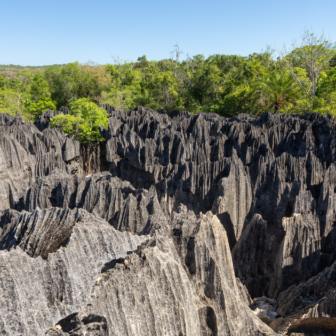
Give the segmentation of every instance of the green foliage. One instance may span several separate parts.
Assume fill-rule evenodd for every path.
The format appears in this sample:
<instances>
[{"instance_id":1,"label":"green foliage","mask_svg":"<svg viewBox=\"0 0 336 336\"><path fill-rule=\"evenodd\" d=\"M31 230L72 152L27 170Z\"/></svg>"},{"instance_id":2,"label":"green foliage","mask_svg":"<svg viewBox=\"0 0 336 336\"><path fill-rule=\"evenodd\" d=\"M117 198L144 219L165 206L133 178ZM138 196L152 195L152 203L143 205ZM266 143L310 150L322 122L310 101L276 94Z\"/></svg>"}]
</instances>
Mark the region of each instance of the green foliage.
<instances>
[{"instance_id":1,"label":"green foliage","mask_svg":"<svg viewBox=\"0 0 336 336\"><path fill-rule=\"evenodd\" d=\"M29 101L27 105L29 107L27 108L32 116L32 121L37 119L39 115L48 110L56 110L56 106L55 102L50 99L52 98L44 97L37 100L37 102Z\"/></svg>"},{"instance_id":2,"label":"green foliage","mask_svg":"<svg viewBox=\"0 0 336 336\"><path fill-rule=\"evenodd\" d=\"M23 114L23 115L27 121L34 121L43 112L49 109L56 109L56 104L50 98L50 91L49 84L42 73L37 73L36 75L26 70L17 73L12 77L8 78L0 76L0 112L5 112L14 115Z\"/></svg>"},{"instance_id":3,"label":"green foliage","mask_svg":"<svg viewBox=\"0 0 336 336\"><path fill-rule=\"evenodd\" d=\"M273 71L268 73L261 82L259 87L257 88L256 93L260 93L265 99L266 107L271 110L277 111L283 108L300 97L299 89L297 84L292 76L288 73L281 72L277 71Z\"/></svg>"},{"instance_id":4,"label":"green foliage","mask_svg":"<svg viewBox=\"0 0 336 336\"><path fill-rule=\"evenodd\" d=\"M320 36L317 36L309 30L305 30L301 36L301 42L298 46L295 42L289 50L286 47L282 53L283 58L282 61L290 72L293 77L307 96L311 98L313 108L314 106L314 101L316 97L320 82L321 75L329 68L332 66L332 61L335 54L335 46L327 40L323 32ZM298 68L305 70L306 75L302 78L296 75L295 69Z\"/></svg>"},{"instance_id":5,"label":"green foliage","mask_svg":"<svg viewBox=\"0 0 336 336\"><path fill-rule=\"evenodd\" d=\"M334 56L333 57L330 61L330 67L336 67L336 55Z\"/></svg>"},{"instance_id":6,"label":"green foliage","mask_svg":"<svg viewBox=\"0 0 336 336\"><path fill-rule=\"evenodd\" d=\"M6 77L0 75L0 89L2 89L6 87L7 85L8 80L7 79Z\"/></svg>"},{"instance_id":7,"label":"green foliage","mask_svg":"<svg viewBox=\"0 0 336 336\"><path fill-rule=\"evenodd\" d=\"M325 96L333 92L336 92L336 67L332 67L330 70L325 73L324 74L319 87L318 94L320 96Z\"/></svg>"},{"instance_id":8,"label":"green foliage","mask_svg":"<svg viewBox=\"0 0 336 336\"><path fill-rule=\"evenodd\" d=\"M149 65L149 61L148 63L146 55L141 56L143 57L138 57L137 62L134 66L136 68L144 68L148 66Z\"/></svg>"},{"instance_id":9,"label":"green foliage","mask_svg":"<svg viewBox=\"0 0 336 336\"><path fill-rule=\"evenodd\" d=\"M38 74L33 77L31 84L30 92L33 100L37 101L42 98L50 98L51 93L50 92L50 88L49 84L46 80L44 75L42 74Z\"/></svg>"},{"instance_id":10,"label":"green foliage","mask_svg":"<svg viewBox=\"0 0 336 336\"><path fill-rule=\"evenodd\" d=\"M7 113L16 116L24 111L24 107L26 102L29 101L29 96L27 93L23 92L19 92L12 89L6 89L6 88L0 90L0 113Z\"/></svg>"},{"instance_id":11,"label":"green foliage","mask_svg":"<svg viewBox=\"0 0 336 336\"><path fill-rule=\"evenodd\" d=\"M286 56L292 60L293 68L286 68L286 59L274 60L271 49L245 57L234 55L212 55L207 58L200 54L180 61L178 57L156 61L149 61L145 55L138 58L136 62L117 62L113 64L101 65L90 62L86 64L73 63L37 68L15 68L15 72L0 77L0 112L6 112L13 115L22 114L26 120L33 121L47 109L59 109L64 105L72 108L71 120L76 124L71 128L67 117L59 117L59 125L84 142L89 141L91 135L84 126L88 105L93 112L93 105L104 103L113 106L118 110L131 109L139 105L157 109L165 109L169 112L178 109L187 110L192 113L203 111L216 113L228 117L241 113L250 113L257 115L270 110L274 111L279 110L283 113L305 113L314 111L335 114L336 76L336 55L325 63L325 52L336 54L327 43L317 50L312 44L295 49ZM318 69L314 76L316 93L311 100L312 84L312 69L307 62L306 55L316 54L316 50L321 53L316 62ZM103 117L100 122L107 123ZM94 121L97 136L97 125ZM323 61L323 67L318 66Z\"/></svg>"},{"instance_id":12,"label":"green foliage","mask_svg":"<svg viewBox=\"0 0 336 336\"><path fill-rule=\"evenodd\" d=\"M306 97L302 97L294 102L286 105L281 109L281 113L304 114L308 113L312 111L312 104L310 99Z\"/></svg>"},{"instance_id":13,"label":"green foliage","mask_svg":"<svg viewBox=\"0 0 336 336\"><path fill-rule=\"evenodd\" d=\"M50 67L45 70L44 75L50 86L51 90L51 99L57 102L57 108L68 105L70 99L90 98L94 99L98 91L99 93L99 88L96 84L96 79L86 67L81 67L77 62L68 64L60 68L56 66Z\"/></svg>"},{"instance_id":14,"label":"green foliage","mask_svg":"<svg viewBox=\"0 0 336 336\"><path fill-rule=\"evenodd\" d=\"M313 111L316 112L323 114L329 114L333 116L334 117L336 117L336 92L332 92L326 97L316 97L314 101L314 106Z\"/></svg>"},{"instance_id":15,"label":"green foliage","mask_svg":"<svg viewBox=\"0 0 336 336\"><path fill-rule=\"evenodd\" d=\"M76 140L86 144L105 140L101 136L99 130L99 126L108 127L108 114L105 109L97 107L98 106L94 103L85 98L74 101L71 105L71 114L63 115L65 114L60 114L51 119L51 127L57 127L62 129L66 133L73 135Z\"/></svg>"}]
</instances>

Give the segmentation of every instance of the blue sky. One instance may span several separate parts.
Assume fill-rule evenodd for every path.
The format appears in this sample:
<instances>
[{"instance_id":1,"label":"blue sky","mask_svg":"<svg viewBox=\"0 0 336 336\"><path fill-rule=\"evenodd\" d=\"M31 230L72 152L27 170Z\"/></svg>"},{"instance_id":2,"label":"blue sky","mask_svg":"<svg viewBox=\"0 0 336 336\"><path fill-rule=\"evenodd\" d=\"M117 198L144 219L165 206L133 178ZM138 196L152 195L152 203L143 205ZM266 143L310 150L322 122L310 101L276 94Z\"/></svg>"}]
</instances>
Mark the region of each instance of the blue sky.
<instances>
[{"instance_id":1,"label":"blue sky","mask_svg":"<svg viewBox=\"0 0 336 336\"><path fill-rule=\"evenodd\" d=\"M151 60L167 59L176 42L185 55L235 54L246 55L263 50L268 45L279 47L290 42L299 36L303 29L312 29L318 33L324 31L335 43L336 39L336 26L335 22L336 0L313 1L309 0L285 0L281 1L267 0L242 1L212 0L205 1L195 0L168 1L136 0L90 0L57 0L0 0L0 24L1 36L0 64L38 65L61 64L75 61L84 62L91 61L104 64L113 62L112 56L125 60L135 60L144 54Z\"/></svg>"}]
</instances>

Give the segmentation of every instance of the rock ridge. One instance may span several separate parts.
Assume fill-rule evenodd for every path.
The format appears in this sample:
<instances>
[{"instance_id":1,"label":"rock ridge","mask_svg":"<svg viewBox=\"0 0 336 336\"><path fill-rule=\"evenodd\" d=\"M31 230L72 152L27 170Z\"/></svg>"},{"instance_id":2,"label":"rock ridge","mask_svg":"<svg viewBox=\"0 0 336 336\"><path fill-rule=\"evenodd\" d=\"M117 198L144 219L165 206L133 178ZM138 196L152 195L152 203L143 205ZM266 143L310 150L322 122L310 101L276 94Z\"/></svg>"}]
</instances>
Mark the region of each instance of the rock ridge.
<instances>
[{"instance_id":1,"label":"rock ridge","mask_svg":"<svg viewBox=\"0 0 336 336\"><path fill-rule=\"evenodd\" d=\"M49 129L50 118L60 113L70 113L69 108L44 112L35 124L25 123L21 117L0 114L0 289L0 333L11 335L161 335L276 335L273 331L251 311L252 298L256 302L277 300L279 318L269 324L282 334L304 329L309 324L319 329L323 319L334 318L336 219L336 122L330 116L317 114L298 115L266 113L258 117L240 114L229 119L210 113L189 114L185 111L175 111L170 114L141 107L128 111L117 111L109 105L102 105L109 113L108 129L99 128L106 142L97 149L96 157L105 156L105 162L90 176L83 176L83 153L81 144L57 129Z\"/></svg>"}]
</instances>

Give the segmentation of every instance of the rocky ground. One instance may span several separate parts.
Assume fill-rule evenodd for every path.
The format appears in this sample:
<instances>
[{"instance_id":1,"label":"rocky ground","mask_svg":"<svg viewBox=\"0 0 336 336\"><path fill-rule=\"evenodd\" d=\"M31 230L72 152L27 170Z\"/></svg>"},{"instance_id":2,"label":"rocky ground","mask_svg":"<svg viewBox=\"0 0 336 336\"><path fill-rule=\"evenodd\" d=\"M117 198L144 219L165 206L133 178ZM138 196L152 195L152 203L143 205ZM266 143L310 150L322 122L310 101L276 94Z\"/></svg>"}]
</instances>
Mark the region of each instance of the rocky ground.
<instances>
[{"instance_id":1,"label":"rocky ground","mask_svg":"<svg viewBox=\"0 0 336 336\"><path fill-rule=\"evenodd\" d=\"M0 113L0 335L96 336L119 335L191 335L336 335L336 138L336 122L328 116L313 114L302 116L267 113L259 117L240 114L230 119L207 113L192 115L187 112L166 113L139 107L131 111L118 112L106 105L110 116L108 129L100 129L105 140L92 157L92 175L84 176L83 146L59 130L49 128L50 118L59 113L69 113L68 109L45 112L35 124L23 122L22 118Z\"/></svg>"}]
</instances>

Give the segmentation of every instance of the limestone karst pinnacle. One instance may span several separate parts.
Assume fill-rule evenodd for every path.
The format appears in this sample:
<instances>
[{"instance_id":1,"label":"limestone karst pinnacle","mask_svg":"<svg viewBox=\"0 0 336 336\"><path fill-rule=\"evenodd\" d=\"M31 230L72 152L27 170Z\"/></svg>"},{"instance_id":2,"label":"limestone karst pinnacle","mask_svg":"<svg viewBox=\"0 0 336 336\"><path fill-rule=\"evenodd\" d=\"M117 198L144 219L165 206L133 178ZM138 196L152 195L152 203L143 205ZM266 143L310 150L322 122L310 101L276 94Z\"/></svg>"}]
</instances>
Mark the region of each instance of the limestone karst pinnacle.
<instances>
[{"instance_id":1,"label":"limestone karst pinnacle","mask_svg":"<svg viewBox=\"0 0 336 336\"><path fill-rule=\"evenodd\" d=\"M0 335L94 336L129 335L207 335L271 335L297 333L309 336L308 329L323 333L336 316L335 304L336 218L336 122L328 116L316 114L298 115L266 113L258 117L240 114L230 119L207 113L193 115L183 111L170 114L141 107L128 111L117 111L105 105L109 115L109 128L100 130L105 140L92 163L93 174L84 176L80 144L59 130L49 128L50 118L59 113L69 113L69 109L45 112L35 124L24 122L22 118L0 113ZM259 318L253 308L252 300L261 297L278 303L274 322Z\"/></svg>"}]
</instances>

